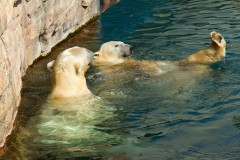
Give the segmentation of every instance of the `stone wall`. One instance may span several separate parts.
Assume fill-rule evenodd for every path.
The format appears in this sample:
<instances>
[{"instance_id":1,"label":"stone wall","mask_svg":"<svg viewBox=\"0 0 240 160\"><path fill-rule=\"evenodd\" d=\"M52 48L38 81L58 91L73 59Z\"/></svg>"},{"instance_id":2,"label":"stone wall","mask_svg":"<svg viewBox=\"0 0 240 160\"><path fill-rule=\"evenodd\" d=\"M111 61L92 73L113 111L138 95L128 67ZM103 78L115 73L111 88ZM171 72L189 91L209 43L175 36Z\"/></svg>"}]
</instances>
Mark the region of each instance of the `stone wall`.
<instances>
[{"instance_id":1,"label":"stone wall","mask_svg":"<svg viewBox=\"0 0 240 160\"><path fill-rule=\"evenodd\" d=\"M4 145L6 137L10 134L13 128L13 124L16 116L21 97L20 93L22 85L21 77L25 74L27 67L32 64L35 59L50 52L52 47L67 37L71 33L73 32L95 16L99 14L100 10L100 4L99 0L24 0L0 0L0 148Z\"/></svg>"}]
</instances>

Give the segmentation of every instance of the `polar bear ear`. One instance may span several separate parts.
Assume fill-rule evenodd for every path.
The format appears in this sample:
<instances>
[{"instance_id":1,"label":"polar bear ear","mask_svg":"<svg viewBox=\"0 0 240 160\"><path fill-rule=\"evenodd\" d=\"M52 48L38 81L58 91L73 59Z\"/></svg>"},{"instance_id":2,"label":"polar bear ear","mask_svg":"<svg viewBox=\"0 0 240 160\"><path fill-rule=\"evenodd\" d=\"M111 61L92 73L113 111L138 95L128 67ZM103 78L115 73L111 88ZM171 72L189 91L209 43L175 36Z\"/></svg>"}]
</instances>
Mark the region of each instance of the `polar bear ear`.
<instances>
[{"instance_id":1,"label":"polar bear ear","mask_svg":"<svg viewBox=\"0 0 240 160\"><path fill-rule=\"evenodd\" d=\"M86 8L87 7L91 4L93 0L82 0L82 7Z\"/></svg>"},{"instance_id":2,"label":"polar bear ear","mask_svg":"<svg viewBox=\"0 0 240 160\"><path fill-rule=\"evenodd\" d=\"M99 56L99 52L95 52L94 55L94 59L98 58Z\"/></svg>"},{"instance_id":3,"label":"polar bear ear","mask_svg":"<svg viewBox=\"0 0 240 160\"><path fill-rule=\"evenodd\" d=\"M47 68L51 73L53 71L53 67L55 62L55 60L52 61L47 64Z\"/></svg>"}]
</instances>

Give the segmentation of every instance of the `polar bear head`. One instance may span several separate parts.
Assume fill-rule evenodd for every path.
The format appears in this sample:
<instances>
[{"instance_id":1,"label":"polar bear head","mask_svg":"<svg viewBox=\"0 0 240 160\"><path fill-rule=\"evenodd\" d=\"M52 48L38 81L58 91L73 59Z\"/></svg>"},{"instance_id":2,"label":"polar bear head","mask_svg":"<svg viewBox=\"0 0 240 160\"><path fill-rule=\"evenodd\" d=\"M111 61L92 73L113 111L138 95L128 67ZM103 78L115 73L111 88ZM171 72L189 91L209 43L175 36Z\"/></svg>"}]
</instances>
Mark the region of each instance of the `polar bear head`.
<instances>
[{"instance_id":1,"label":"polar bear head","mask_svg":"<svg viewBox=\"0 0 240 160\"><path fill-rule=\"evenodd\" d=\"M94 55L93 52L85 48L77 47L74 47L67 49L61 53L60 53L56 59L56 60L52 61L47 64L47 68L52 71L52 90L50 96L50 98L62 98L77 97L91 94L86 84L85 73L89 67L92 61Z\"/></svg>"},{"instance_id":2,"label":"polar bear head","mask_svg":"<svg viewBox=\"0 0 240 160\"><path fill-rule=\"evenodd\" d=\"M109 41L111 42L107 42L101 45L100 49L98 52L94 53L94 64L112 65L124 62L126 58L130 57L131 56L133 52L133 48L131 45L123 43L124 42L118 41Z\"/></svg>"}]
</instances>

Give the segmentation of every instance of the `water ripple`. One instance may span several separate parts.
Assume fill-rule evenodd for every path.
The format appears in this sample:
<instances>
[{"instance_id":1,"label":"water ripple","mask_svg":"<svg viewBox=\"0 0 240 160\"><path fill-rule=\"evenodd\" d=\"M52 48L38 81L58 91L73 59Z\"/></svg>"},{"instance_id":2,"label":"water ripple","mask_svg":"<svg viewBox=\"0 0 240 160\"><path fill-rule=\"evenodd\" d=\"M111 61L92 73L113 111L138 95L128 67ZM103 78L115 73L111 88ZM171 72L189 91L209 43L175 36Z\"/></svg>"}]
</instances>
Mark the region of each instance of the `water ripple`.
<instances>
[{"instance_id":1,"label":"water ripple","mask_svg":"<svg viewBox=\"0 0 240 160\"><path fill-rule=\"evenodd\" d=\"M105 79L97 80L88 79L89 88L96 94L109 101L116 109L114 117L95 126L98 134L91 133L94 138L87 138L89 144L96 144L90 148L82 146L81 141L72 137L71 147L59 147L52 145L31 144L32 137L27 141L20 141L30 133L21 133L15 136L15 140L9 149L10 153L6 159L15 156L15 151L22 147L19 152L30 152L41 159L72 159L76 157L89 159L93 158L102 159L202 159L239 159L240 134L240 119L239 115L240 109L240 51L240 30L239 26L240 16L240 2L232 0L227 1L211 0L170 0L138 0L134 1L122 0L119 4L104 12L100 19L91 23L77 35L67 40L62 44L54 49L51 55L38 61L34 66L34 73L30 68L24 80L24 87L22 93L22 102L20 111L23 123L20 127L24 128L28 123L38 112L49 91L50 75L44 69L47 63L56 57L62 50L76 45L86 47L94 51L98 50L101 43L112 40L120 40L133 45L135 49L134 57L138 59L167 60L179 60L201 49L206 47L210 44L209 33L214 30L222 33L227 42L227 59L211 66L212 72L199 78L185 79L190 75L185 73L172 76L163 76L156 79L130 80L121 87L116 80ZM105 139L103 144L98 144L93 140L103 134L116 135L123 138L120 143L104 143L110 139ZM49 117L49 121L54 120L57 127L59 117ZM76 119L72 118L72 130L77 124ZM107 86L101 83L108 80ZM70 121L67 117L64 121ZM66 113L61 113L66 117ZM79 132L74 132L77 136Z\"/></svg>"}]
</instances>

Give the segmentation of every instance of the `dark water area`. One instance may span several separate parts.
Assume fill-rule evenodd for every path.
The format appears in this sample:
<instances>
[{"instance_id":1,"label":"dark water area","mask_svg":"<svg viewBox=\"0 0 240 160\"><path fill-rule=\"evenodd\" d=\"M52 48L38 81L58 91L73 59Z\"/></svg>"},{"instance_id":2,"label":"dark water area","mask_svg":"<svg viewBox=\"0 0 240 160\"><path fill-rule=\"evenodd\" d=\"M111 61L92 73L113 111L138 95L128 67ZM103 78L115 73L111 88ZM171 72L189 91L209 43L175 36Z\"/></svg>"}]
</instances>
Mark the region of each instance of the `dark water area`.
<instances>
[{"instance_id":1,"label":"dark water area","mask_svg":"<svg viewBox=\"0 0 240 160\"><path fill-rule=\"evenodd\" d=\"M39 60L29 68L23 82L22 99L16 128L6 154L1 158L5 160L14 159L35 159L39 160L58 159L141 159L240 159L240 137L240 55L240 30L239 26L240 18L240 2L231 0L225 1L208 0L204 1L194 0L187 1L167 0L121 0L118 4L105 11L101 16L79 32L54 49L50 55ZM85 47L93 51L97 51L102 43L113 40L118 40L130 44L135 48L133 58L137 59L177 61L197 51L206 47L210 44L209 33L213 31L221 32L227 42L226 59L210 66L212 71L198 78L194 79L187 73L164 76L157 79L130 80L123 84L114 79L109 79L105 85L102 81L87 79L88 86L92 93L102 98L114 110L102 118L95 119L91 122L82 122L74 112L57 112L51 115L52 110L44 110L44 103L50 90L51 77L46 68L46 64L55 58L64 49L75 46ZM59 125L55 133L59 138L63 130L57 130L66 127L71 128L70 132L63 135L61 143L53 140L47 133L51 131L43 128L35 128L40 122L36 119L43 109L45 114L45 120ZM90 75L95 71L90 69L86 76ZM64 121L53 116L64 117Z\"/></svg>"}]
</instances>

